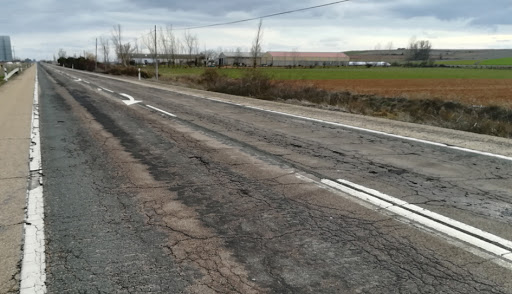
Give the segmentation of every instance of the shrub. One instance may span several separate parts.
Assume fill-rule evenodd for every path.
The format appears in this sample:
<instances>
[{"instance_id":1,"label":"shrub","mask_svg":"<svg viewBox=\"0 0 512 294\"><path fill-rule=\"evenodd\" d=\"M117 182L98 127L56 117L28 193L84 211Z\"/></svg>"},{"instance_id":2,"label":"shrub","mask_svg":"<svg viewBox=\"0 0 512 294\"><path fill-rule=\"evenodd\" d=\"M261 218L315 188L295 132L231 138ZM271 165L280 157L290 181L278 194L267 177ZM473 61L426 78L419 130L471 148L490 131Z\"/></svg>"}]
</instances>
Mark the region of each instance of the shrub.
<instances>
[{"instance_id":1,"label":"shrub","mask_svg":"<svg viewBox=\"0 0 512 294\"><path fill-rule=\"evenodd\" d=\"M105 73L115 75L124 75L129 76L138 77L138 68L136 67L128 66L130 67L118 66L113 66L105 70ZM154 75L144 70L141 70L141 77L145 79L154 77L152 76Z\"/></svg>"}]
</instances>

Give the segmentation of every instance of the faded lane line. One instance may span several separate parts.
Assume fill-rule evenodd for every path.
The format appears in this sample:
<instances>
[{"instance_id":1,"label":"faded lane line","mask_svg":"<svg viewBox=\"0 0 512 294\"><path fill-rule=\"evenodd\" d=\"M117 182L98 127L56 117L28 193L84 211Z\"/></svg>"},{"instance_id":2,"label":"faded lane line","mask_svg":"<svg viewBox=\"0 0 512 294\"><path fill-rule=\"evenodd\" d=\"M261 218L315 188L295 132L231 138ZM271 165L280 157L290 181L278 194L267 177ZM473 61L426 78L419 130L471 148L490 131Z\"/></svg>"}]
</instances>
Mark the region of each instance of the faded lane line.
<instances>
[{"instance_id":1,"label":"faded lane line","mask_svg":"<svg viewBox=\"0 0 512 294\"><path fill-rule=\"evenodd\" d=\"M108 89L103 87L99 87L105 91L112 93L114 93L114 91Z\"/></svg>"},{"instance_id":2,"label":"faded lane line","mask_svg":"<svg viewBox=\"0 0 512 294\"><path fill-rule=\"evenodd\" d=\"M31 145L29 153L30 159L30 174L27 192L27 204L24 228L24 238L23 257L21 266L20 289L20 294L37 293L46 293L46 289L45 282L46 278L45 271L45 247L44 224L44 212L43 191L40 134L39 123L39 110L38 75L36 66L36 74L33 105L31 136Z\"/></svg>"},{"instance_id":3,"label":"faded lane line","mask_svg":"<svg viewBox=\"0 0 512 294\"><path fill-rule=\"evenodd\" d=\"M152 109L160 112L169 116L173 117L177 117L177 116L173 114L168 112L152 106L150 105L145 105L148 107Z\"/></svg>"},{"instance_id":4,"label":"faded lane line","mask_svg":"<svg viewBox=\"0 0 512 294\"><path fill-rule=\"evenodd\" d=\"M458 240L472 245L479 248L484 251L500 257L509 262L512 262L512 242L497 236L465 224L403 201L375 190L364 187L341 179L336 182L324 178L321 182L335 189L346 193L388 211L414 222Z\"/></svg>"}]
</instances>

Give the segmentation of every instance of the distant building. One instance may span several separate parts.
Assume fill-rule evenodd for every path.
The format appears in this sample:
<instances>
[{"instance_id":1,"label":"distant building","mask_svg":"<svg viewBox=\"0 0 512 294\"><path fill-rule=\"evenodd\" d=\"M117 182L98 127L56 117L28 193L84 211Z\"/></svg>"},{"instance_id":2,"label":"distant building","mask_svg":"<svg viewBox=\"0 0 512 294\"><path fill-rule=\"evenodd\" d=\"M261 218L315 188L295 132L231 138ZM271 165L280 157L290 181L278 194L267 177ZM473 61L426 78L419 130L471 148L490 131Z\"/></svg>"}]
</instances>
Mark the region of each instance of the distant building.
<instances>
[{"instance_id":1,"label":"distant building","mask_svg":"<svg viewBox=\"0 0 512 294\"><path fill-rule=\"evenodd\" d=\"M9 36L0 36L0 62L9 62L13 60L11 43L10 38Z\"/></svg>"},{"instance_id":2,"label":"distant building","mask_svg":"<svg viewBox=\"0 0 512 294\"><path fill-rule=\"evenodd\" d=\"M163 64L186 65L184 64L204 65L206 59L204 54L194 54L190 55L186 54L176 54L172 55L158 54L158 63ZM135 61L136 64L154 64L154 56L151 54L141 53L139 54L134 54L131 56L131 60Z\"/></svg>"},{"instance_id":3,"label":"distant building","mask_svg":"<svg viewBox=\"0 0 512 294\"><path fill-rule=\"evenodd\" d=\"M350 61L350 57L344 53L340 52L268 52L263 55L262 60L262 64L268 66L337 66L346 65Z\"/></svg>"},{"instance_id":4,"label":"distant building","mask_svg":"<svg viewBox=\"0 0 512 294\"><path fill-rule=\"evenodd\" d=\"M252 66L253 64L253 54L250 52L224 52L219 55L218 65L223 66ZM257 59L256 61L257 67L261 65L262 54L259 54Z\"/></svg>"}]
</instances>

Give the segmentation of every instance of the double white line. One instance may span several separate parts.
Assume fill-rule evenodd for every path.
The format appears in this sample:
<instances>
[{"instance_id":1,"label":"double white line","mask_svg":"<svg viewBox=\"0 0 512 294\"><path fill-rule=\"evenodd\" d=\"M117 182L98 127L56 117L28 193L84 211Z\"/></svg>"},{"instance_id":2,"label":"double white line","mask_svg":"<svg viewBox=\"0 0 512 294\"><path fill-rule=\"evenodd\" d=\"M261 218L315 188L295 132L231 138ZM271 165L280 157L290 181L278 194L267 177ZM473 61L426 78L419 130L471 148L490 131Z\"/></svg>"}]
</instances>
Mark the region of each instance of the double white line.
<instances>
[{"instance_id":1,"label":"double white line","mask_svg":"<svg viewBox=\"0 0 512 294\"><path fill-rule=\"evenodd\" d=\"M460 222L449 218L428 210L366 187L341 179L335 181L324 179L321 182L335 189L339 190L394 214L446 235L457 240L467 243L484 251L500 257L506 261L512 263L512 242L497 236Z\"/></svg>"}]
</instances>

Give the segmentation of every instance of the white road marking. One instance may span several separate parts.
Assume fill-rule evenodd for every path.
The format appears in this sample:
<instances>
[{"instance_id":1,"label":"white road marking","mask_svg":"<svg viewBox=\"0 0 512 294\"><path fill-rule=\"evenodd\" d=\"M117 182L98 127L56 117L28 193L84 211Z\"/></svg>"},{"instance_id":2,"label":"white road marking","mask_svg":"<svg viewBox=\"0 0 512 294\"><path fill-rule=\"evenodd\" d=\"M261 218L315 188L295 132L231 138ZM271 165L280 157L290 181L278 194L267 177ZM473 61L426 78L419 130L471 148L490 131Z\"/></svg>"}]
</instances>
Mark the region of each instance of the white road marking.
<instances>
[{"instance_id":1,"label":"white road marking","mask_svg":"<svg viewBox=\"0 0 512 294\"><path fill-rule=\"evenodd\" d=\"M208 97L205 95L193 94L189 92L177 90L172 90L168 89L168 91L185 95L190 96L201 98L221 103L238 106L261 111L278 114L290 117L298 118L306 120L328 124L345 128L350 129L357 130L380 135L411 141L452 149L470 153L492 157L510 161L512 161L512 157L497 154L493 153L480 151L472 149L455 146L446 144L404 136L369 129L338 123L321 120L277 111L256 107L244 105L232 102L225 101ZM103 88L103 89L108 91L107 89ZM86 73L87 74L93 74L91 73Z\"/></svg>"},{"instance_id":2,"label":"white road marking","mask_svg":"<svg viewBox=\"0 0 512 294\"><path fill-rule=\"evenodd\" d=\"M102 89L101 88L97 88L98 91L102 91Z\"/></svg>"},{"instance_id":3,"label":"white road marking","mask_svg":"<svg viewBox=\"0 0 512 294\"><path fill-rule=\"evenodd\" d=\"M82 80L78 78L78 79L75 80L75 82L79 82L82 81Z\"/></svg>"},{"instance_id":4,"label":"white road marking","mask_svg":"<svg viewBox=\"0 0 512 294\"><path fill-rule=\"evenodd\" d=\"M32 122L31 135L30 160L30 176L27 193L27 205L24 229L24 241L22 265L21 264L20 291L21 294L36 293L46 293L46 289L45 282L46 278L45 271L45 247L44 224L44 212L41 157L39 119L38 76L36 67L36 74L34 96Z\"/></svg>"},{"instance_id":5,"label":"white road marking","mask_svg":"<svg viewBox=\"0 0 512 294\"><path fill-rule=\"evenodd\" d=\"M89 84L90 84L90 82L83 80L84 83Z\"/></svg>"},{"instance_id":6,"label":"white road marking","mask_svg":"<svg viewBox=\"0 0 512 294\"><path fill-rule=\"evenodd\" d=\"M327 121L303 116L271 110L257 107L238 104L217 99L211 98L205 96L186 94L190 96L194 96L205 99L217 102L233 105L255 110L277 114L300 119L332 125L348 129L356 130L374 134L382 135L399 139L422 143L430 145L437 146L470 153L492 157L512 161L512 157L486 152L471 149L449 145L441 143L409 137L373 130L349 125Z\"/></svg>"},{"instance_id":7,"label":"white road marking","mask_svg":"<svg viewBox=\"0 0 512 294\"><path fill-rule=\"evenodd\" d=\"M103 87L99 87L105 91L112 93L114 93L114 91L108 89Z\"/></svg>"},{"instance_id":8,"label":"white road marking","mask_svg":"<svg viewBox=\"0 0 512 294\"><path fill-rule=\"evenodd\" d=\"M120 95L129 99L128 101L124 100L123 101L126 105L130 105L142 102L143 101L137 101L131 96L127 94L121 93L120 94Z\"/></svg>"},{"instance_id":9,"label":"white road marking","mask_svg":"<svg viewBox=\"0 0 512 294\"><path fill-rule=\"evenodd\" d=\"M150 105L145 105L148 107L152 109L160 112L172 117L177 117L177 116L173 114L168 112L152 106Z\"/></svg>"},{"instance_id":10,"label":"white road marking","mask_svg":"<svg viewBox=\"0 0 512 294\"><path fill-rule=\"evenodd\" d=\"M338 180L339 183L326 179L321 180L321 182L331 187L346 193L388 211L441 233L479 248L486 252L499 256L508 262L512 262L512 242L476 228L414 205L372 189L367 188L345 180Z\"/></svg>"}]
</instances>

